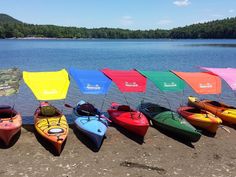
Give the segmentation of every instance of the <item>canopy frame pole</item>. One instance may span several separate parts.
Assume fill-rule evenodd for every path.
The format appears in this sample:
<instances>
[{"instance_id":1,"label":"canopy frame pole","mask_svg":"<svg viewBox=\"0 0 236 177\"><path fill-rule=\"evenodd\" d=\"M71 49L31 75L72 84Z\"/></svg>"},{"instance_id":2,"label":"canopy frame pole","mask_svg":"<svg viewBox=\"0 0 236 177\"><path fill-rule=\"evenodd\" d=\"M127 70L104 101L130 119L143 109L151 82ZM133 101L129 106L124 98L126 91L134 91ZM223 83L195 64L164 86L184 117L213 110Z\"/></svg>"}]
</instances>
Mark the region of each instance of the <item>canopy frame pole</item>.
<instances>
[{"instance_id":1,"label":"canopy frame pole","mask_svg":"<svg viewBox=\"0 0 236 177\"><path fill-rule=\"evenodd\" d=\"M127 105L129 106L130 110L129 110L131 117L131 119L134 119L132 113L131 114L131 109L129 105L128 101L124 93L122 92L123 95L125 99Z\"/></svg>"},{"instance_id":2,"label":"canopy frame pole","mask_svg":"<svg viewBox=\"0 0 236 177\"><path fill-rule=\"evenodd\" d=\"M15 107L16 100L18 96L18 92L16 92L16 94L14 96L13 102L13 106L11 108L12 111L11 114L10 122L14 121L13 120L13 111ZM18 85L19 83L18 88L18 90L19 92L20 82L22 82L22 78L19 78L18 81ZM21 77L22 77L22 76L21 75Z\"/></svg>"},{"instance_id":3,"label":"canopy frame pole","mask_svg":"<svg viewBox=\"0 0 236 177\"><path fill-rule=\"evenodd\" d=\"M172 118L174 119L173 111L171 109L171 105L169 101L165 95L165 94L162 90L161 92L164 96L164 97L166 100L170 110L171 110Z\"/></svg>"},{"instance_id":4,"label":"canopy frame pole","mask_svg":"<svg viewBox=\"0 0 236 177\"><path fill-rule=\"evenodd\" d=\"M48 124L48 128L51 126L49 121L47 117L46 118ZM38 100L39 102L39 106L41 102ZM41 107L40 106L40 108L41 108Z\"/></svg>"},{"instance_id":5,"label":"canopy frame pole","mask_svg":"<svg viewBox=\"0 0 236 177\"><path fill-rule=\"evenodd\" d=\"M206 103L202 102L203 108L204 111L205 109L205 104ZM208 113L206 111L206 115L205 118L208 118ZM197 94L199 98L200 98L200 94ZM197 108L200 109L200 112L202 108L200 107L201 108ZM215 116L216 118L216 115Z\"/></svg>"},{"instance_id":6,"label":"canopy frame pole","mask_svg":"<svg viewBox=\"0 0 236 177\"><path fill-rule=\"evenodd\" d=\"M141 107L144 102L146 94L146 92L144 92L140 105L140 109ZM137 110L139 111L139 115L138 118L141 118L141 111Z\"/></svg>"},{"instance_id":7,"label":"canopy frame pole","mask_svg":"<svg viewBox=\"0 0 236 177\"><path fill-rule=\"evenodd\" d=\"M46 118L48 124L48 128L51 126L49 121L47 117ZM40 106L41 101L39 100L38 101ZM38 107L41 108L41 106ZM40 109L40 111L41 111L41 110Z\"/></svg>"},{"instance_id":8,"label":"canopy frame pole","mask_svg":"<svg viewBox=\"0 0 236 177\"><path fill-rule=\"evenodd\" d=\"M57 124L59 127L61 119L62 115L61 114ZM64 107L62 105L61 113L63 113L64 109ZM63 100L63 105L65 105L66 98L64 99Z\"/></svg>"},{"instance_id":9,"label":"canopy frame pole","mask_svg":"<svg viewBox=\"0 0 236 177\"><path fill-rule=\"evenodd\" d=\"M221 94L219 92L218 97L218 102L220 103L221 98ZM217 115L216 115L218 111L218 109L216 109L215 117L217 117Z\"/></svg>"},{"instance_id":10,"label":"canopy frame pole","mask_svg":"<svg viewBox=\"0 0 236 177\"><path fill-rule=\"evenodd\" d=\"M184 97L183 99L184 95L184 88L182 92L182 97L180 105L181 106L185 105L184 104Z\"/></svg>"},{"instance_id":11,"label":"canopy frame pole","mask_svg":"<svg viewBox=\"0 0 236 177\"><path fill-rule=\"evenodd\" d=\"M103 109L106 99L107 95L107 94L106 92L103 98L102 104L100 108L99 115L98 114L99 117L99 121L101 117L101 113Z\"/></svg>"},{"instance_id":12,"label":"canopy frame pole","mask_svg":"<svg viewBox=\"0 0 236 177\"><path fill-rule=\"evenodd\" d=\"M16 97L17 99L18 94L13 95L14 99L13 97L13 103L11 109L11 116L9 120L11 122L13 122L13 111L15 107Z\"/></svg>"}]
</instances>

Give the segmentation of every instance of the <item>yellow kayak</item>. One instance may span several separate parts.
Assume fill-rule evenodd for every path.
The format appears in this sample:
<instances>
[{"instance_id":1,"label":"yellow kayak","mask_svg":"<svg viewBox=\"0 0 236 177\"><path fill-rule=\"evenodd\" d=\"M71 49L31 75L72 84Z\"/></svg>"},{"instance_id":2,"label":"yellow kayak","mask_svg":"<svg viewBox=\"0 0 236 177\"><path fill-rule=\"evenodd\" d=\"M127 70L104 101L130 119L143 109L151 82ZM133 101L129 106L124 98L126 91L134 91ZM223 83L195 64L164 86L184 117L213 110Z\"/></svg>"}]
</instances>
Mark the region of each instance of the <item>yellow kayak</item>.
<instances>
[{"instance_id":1,"label":"yellow kayak","mask_svg":"<svg viewBox=\"0 0 236 177\"><path fill-rule=\"evenodd\" d=\"M68 124L66 118L59 110L54 107L53 107L56 112L55 112L53 116L47 115L46 116L42 114L42 109L40 106L36 111L34 117L34 124L36 129L38 133L48 141L53 144L58 154L60 154L62 150L62 145L63 143L66 139L68 135L68 131L69 129Z\"/></svg>"},{"instance_id":2,"label":"yellow kayak","mask_svg":"<svg viewBox=\"0 0 236 177\"><path fill-rule=\"evenodd\" d=\"M212 133L216 133L217 130L219 126L222 122L222 120L211 113L207 111L200 109L192 107L187 106L183 106L183 107L178 108L178 113L182 116L190 123L195 126L199 127L208 131Z\"/></svg>"},{"instance_id":3,"label":"yellow kayak","mask_svg":"<svg viewBox=\"0 0 236 177\"><path fill-rule=\"evenodd\" d=\"M236 108L225 104L220 102L209 100L199 100L197 99L199 98L190 96L188 99L189 105L200 108L200 109L204 109L208 111L222 119L224 121L234 124L236 124Z\"/></svg>"}]
</instances>

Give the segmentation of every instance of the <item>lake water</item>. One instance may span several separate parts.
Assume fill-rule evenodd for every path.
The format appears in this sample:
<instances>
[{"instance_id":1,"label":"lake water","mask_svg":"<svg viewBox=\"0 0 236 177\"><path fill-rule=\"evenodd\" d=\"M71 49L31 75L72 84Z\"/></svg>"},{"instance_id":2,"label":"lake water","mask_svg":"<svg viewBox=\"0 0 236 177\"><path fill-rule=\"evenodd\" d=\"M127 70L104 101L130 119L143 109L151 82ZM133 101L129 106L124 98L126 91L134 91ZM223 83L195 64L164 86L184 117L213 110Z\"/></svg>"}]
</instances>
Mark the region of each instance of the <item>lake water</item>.
<instances>
[{"instance_id":1,"label":"lake water","mask_svg":"<svg viewBox=\"0 0 236 177\"><path fill-rule=\"evenodd\" d=\"M71 66L83 69L100 69L104 68L119 69L131 69L133 68L145 70L158 70L163 71L167 70L188 71L200 71L196 66L219 67L236 67L236 40L0 40L0 69L15 67L28 71L48 71L59 70L63 68L67 69ZM171 109L175 110L181 104L185 103L188 95L195 95L201 98L207 98L224 101L229 104L236 106L236 98L228 86L223 81L223 89L221 95L197 95L187 86L184 93L161 93L152 83L148 82L147 90L145 94L140 93L138 94L133 93L125 94L130 105L135 107L143 100L153 102L168 107L167 99L170 102ZM35 100L34 96L22 80L22 82L18 96L4 97L0 98L0 104L15 104L16 109L22 113L24 123L33 123L33 114L39 102ZM71 84L69 89L68 96L65 102L74 105L81 99L91 102L100 108L104 98L103 95L82 95L72 79ZM106 111L112 101L122 103L126 103L124 97L119 91L113 83L106 97L104 106L101 111ZM54 101L53 103L65 113L69 115L72 111L63 107L64 101ZM69 122L72 122L70 116L68 116Z\"/></svg>"}]
</instances>

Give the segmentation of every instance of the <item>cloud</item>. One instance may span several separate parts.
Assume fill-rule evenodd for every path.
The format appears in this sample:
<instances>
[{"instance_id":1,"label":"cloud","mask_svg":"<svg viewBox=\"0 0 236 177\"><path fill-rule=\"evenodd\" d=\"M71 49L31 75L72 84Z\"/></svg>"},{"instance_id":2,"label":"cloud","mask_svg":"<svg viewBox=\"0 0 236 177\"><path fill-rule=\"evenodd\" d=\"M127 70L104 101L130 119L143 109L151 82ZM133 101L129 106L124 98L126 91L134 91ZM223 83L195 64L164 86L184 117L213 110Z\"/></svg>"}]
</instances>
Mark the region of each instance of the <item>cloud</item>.
<instances>
[{"instance_id":1,"label":"cloud","mask_svg":"<svg viewBox=\"0 0 236 177\"><path fill-rule=\"evenodd\" d=\"M191 2L188 0L177 0L172 3L179 7L185 7L189 5L190 5Z\"/></svg>"},{"instance_id":2,"label":"cloud","mask_svg":"<svg viewBox=\"0 0 236 177\"><path fill-rule=\"evenodd\" d=\"M236 11L234 9L230 9L228 12L230 13L234 13Z\"/></svg>"},{"instance_id":3,"label":"cloud","mask_svg":"<svg viewBox=\"0 0 236 177\"><path fill-rule=\"evenodd\" d=\"M159 21L158 20L158 25L164 26L168 25L172 23L172 21L168 19L163 19Z\"/></svg>"},{"instance_id":4,"label":"cloud","mask_svg":"<svg viewBox=\"0 0 236 177\"><path fill-rule=\"evenodd\" d=\"M130 16L123 16L120 21L121 25L125 26L129 26L135 23L134 22L134 21L132 17Z\"/></svg>"}]
</instances>

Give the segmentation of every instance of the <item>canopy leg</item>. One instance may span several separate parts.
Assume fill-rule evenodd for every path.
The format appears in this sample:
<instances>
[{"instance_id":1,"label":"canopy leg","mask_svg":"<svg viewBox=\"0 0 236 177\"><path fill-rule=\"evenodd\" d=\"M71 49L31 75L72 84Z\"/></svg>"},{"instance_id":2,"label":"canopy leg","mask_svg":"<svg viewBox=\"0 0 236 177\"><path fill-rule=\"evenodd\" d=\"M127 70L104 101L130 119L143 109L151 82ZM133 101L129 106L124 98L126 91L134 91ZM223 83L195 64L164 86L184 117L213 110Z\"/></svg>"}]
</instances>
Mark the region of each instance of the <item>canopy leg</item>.
<instances>
[{"instance_id":1,"label":"canopy leg","mask_svg":"<svg viewBox=\"0 0 236 177\"><path fill-rule=\"evenodd\" d=\"M125 99L127 105L129 105L129 104L126 97L124 93L122 93ZM131 107L129 111L130 112L131 118L132 119L134 119L132 114L131 111Z\"/></svg>"}]
</instances>

